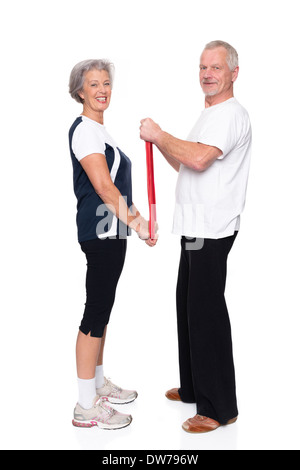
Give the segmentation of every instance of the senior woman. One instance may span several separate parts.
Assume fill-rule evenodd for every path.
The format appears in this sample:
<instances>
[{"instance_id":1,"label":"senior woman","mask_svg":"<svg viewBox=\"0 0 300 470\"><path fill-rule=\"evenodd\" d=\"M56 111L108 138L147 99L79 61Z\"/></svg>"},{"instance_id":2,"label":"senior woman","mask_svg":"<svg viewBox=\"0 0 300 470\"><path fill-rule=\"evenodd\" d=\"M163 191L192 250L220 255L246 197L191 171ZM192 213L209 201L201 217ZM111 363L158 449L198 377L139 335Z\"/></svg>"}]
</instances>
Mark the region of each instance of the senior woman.
<instances>
[{"instance_id":1,"label":"senior woman","mask_svg":"<svg viewBox=\"0 0 300 470\"><path fill-rule=\"evenodd\" d=\"M78 239L87 260L86 290L87 296L84 314L79 330L76 347L76 354L79 397L74 413L73 424L78 427L87 427L98 426L104 429L118 429L129 425L132 420L131 415L122 414L112 408L108 403L128 403L136 399L137 391L124 390L105 378L103 372L103 354L107 327L114 302L116 289L125 261L127 237L132 229L150 246L154 246L156 241L149 238L149 224L138 212L132 201L131 166L130 160L119 148L104 126L104 112L109 106L111 98L114 66L108 60L87 60L77 64L73 69L70 76L69 89L72 98L83 105L83 113L75 120L69 132L70 151L73 165L74 191L77 198L77 217Z\"/></svg>"}]
</instances>

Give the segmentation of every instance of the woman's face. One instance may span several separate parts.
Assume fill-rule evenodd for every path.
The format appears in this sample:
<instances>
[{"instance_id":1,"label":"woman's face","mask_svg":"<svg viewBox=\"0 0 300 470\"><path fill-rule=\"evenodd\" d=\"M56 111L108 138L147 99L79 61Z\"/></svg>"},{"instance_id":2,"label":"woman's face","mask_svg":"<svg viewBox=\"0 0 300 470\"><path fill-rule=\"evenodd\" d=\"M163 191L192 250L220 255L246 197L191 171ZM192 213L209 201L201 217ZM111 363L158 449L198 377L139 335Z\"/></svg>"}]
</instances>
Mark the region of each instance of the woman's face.
<instances>
[{"instance_id":1,"label":"woman's face","mask_svg":"<svg viewBox=\"0 0 300 470\"><path fill-rule=\"evenodd\" d=\"M80 97L84 100L84 110L90 112L103 114L104 111L109 107L111 96L111 85L109 75L107 71L94 69L89 71L85 74L85 79L82 91L78 93Z\"/></svg>"}]
</instances>

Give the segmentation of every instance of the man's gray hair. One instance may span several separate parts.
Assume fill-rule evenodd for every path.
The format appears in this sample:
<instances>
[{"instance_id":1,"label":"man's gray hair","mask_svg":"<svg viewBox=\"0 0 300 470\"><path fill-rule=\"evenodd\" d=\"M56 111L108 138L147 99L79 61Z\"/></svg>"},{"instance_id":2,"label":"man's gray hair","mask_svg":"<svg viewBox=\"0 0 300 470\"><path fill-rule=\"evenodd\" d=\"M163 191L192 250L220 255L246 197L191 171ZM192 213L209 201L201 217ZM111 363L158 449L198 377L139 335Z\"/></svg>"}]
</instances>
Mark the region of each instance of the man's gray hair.
<instances>
[{"instance_id":1,"label":"man's gray hair","mask_svg":"<svg viewBox=\"0 0 300 470\"><path fill-rule=\"evenodd\" d=\"M239 65L239 59L238 54L235 48L233 47L228 43L223 41L217 40L209 43L205 46L204 50L209 49L214 49L220 47L224 47L227 51L227 62L229 67L231 71L235 70Z\"/></svg>"},{"instance_id":2,"label":"man's gray hair","mask_svg":"<svg viewBox=\"0 0 300 470\"><path fill-rule=\"evenodd\" d=\"M109 60L105 59L92 59L90 60L85 60L75 65L70 75L69 86L69 92L72 98L74 98L78 103L83 103L82 98L78 94L78 92L82 91L86 73L91 70L104 70L108 72L110 80L112 87L114 75L114 66Z\"/></svg>"}]
</instances>

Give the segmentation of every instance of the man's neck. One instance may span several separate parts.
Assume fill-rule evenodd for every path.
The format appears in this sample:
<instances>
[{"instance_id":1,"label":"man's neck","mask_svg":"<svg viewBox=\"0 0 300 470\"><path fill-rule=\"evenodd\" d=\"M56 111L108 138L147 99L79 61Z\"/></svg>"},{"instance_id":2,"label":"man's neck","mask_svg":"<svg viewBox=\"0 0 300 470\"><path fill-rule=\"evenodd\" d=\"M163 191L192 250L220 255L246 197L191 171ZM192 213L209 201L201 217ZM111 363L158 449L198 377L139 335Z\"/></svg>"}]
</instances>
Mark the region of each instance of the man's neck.
<instances>
[{"instance_id":1,"label":"man's neck","mask_svg":"<svg viewBox=\"0 0 300 470\"><path fill-rule=\"evenodd\" d=\"M215 105L219 104L228 100L234 97L233 91L224 95L206 96L205 99L205 108L208 108Z\"/></svg>"}]
</instances>

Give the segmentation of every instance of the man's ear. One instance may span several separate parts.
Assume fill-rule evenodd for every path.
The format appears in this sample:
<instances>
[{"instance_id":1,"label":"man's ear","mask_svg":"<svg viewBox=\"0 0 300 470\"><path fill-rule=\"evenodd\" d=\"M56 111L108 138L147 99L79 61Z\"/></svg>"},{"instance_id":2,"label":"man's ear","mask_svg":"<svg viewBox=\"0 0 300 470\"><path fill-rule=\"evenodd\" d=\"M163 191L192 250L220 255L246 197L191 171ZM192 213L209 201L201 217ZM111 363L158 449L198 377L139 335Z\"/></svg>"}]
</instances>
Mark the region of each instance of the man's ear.
<instances>
[{"instance_id":1,"label":"man's ear","mask_svg":"<svg viewBox=\"0 0 300 470\"><path fill-rule=\"evenodd\" d=\"M239 72L239 67L240 66L236 67L232 73L232 82L235 82L237 80Z\"/></svg>"}]
</instances>

